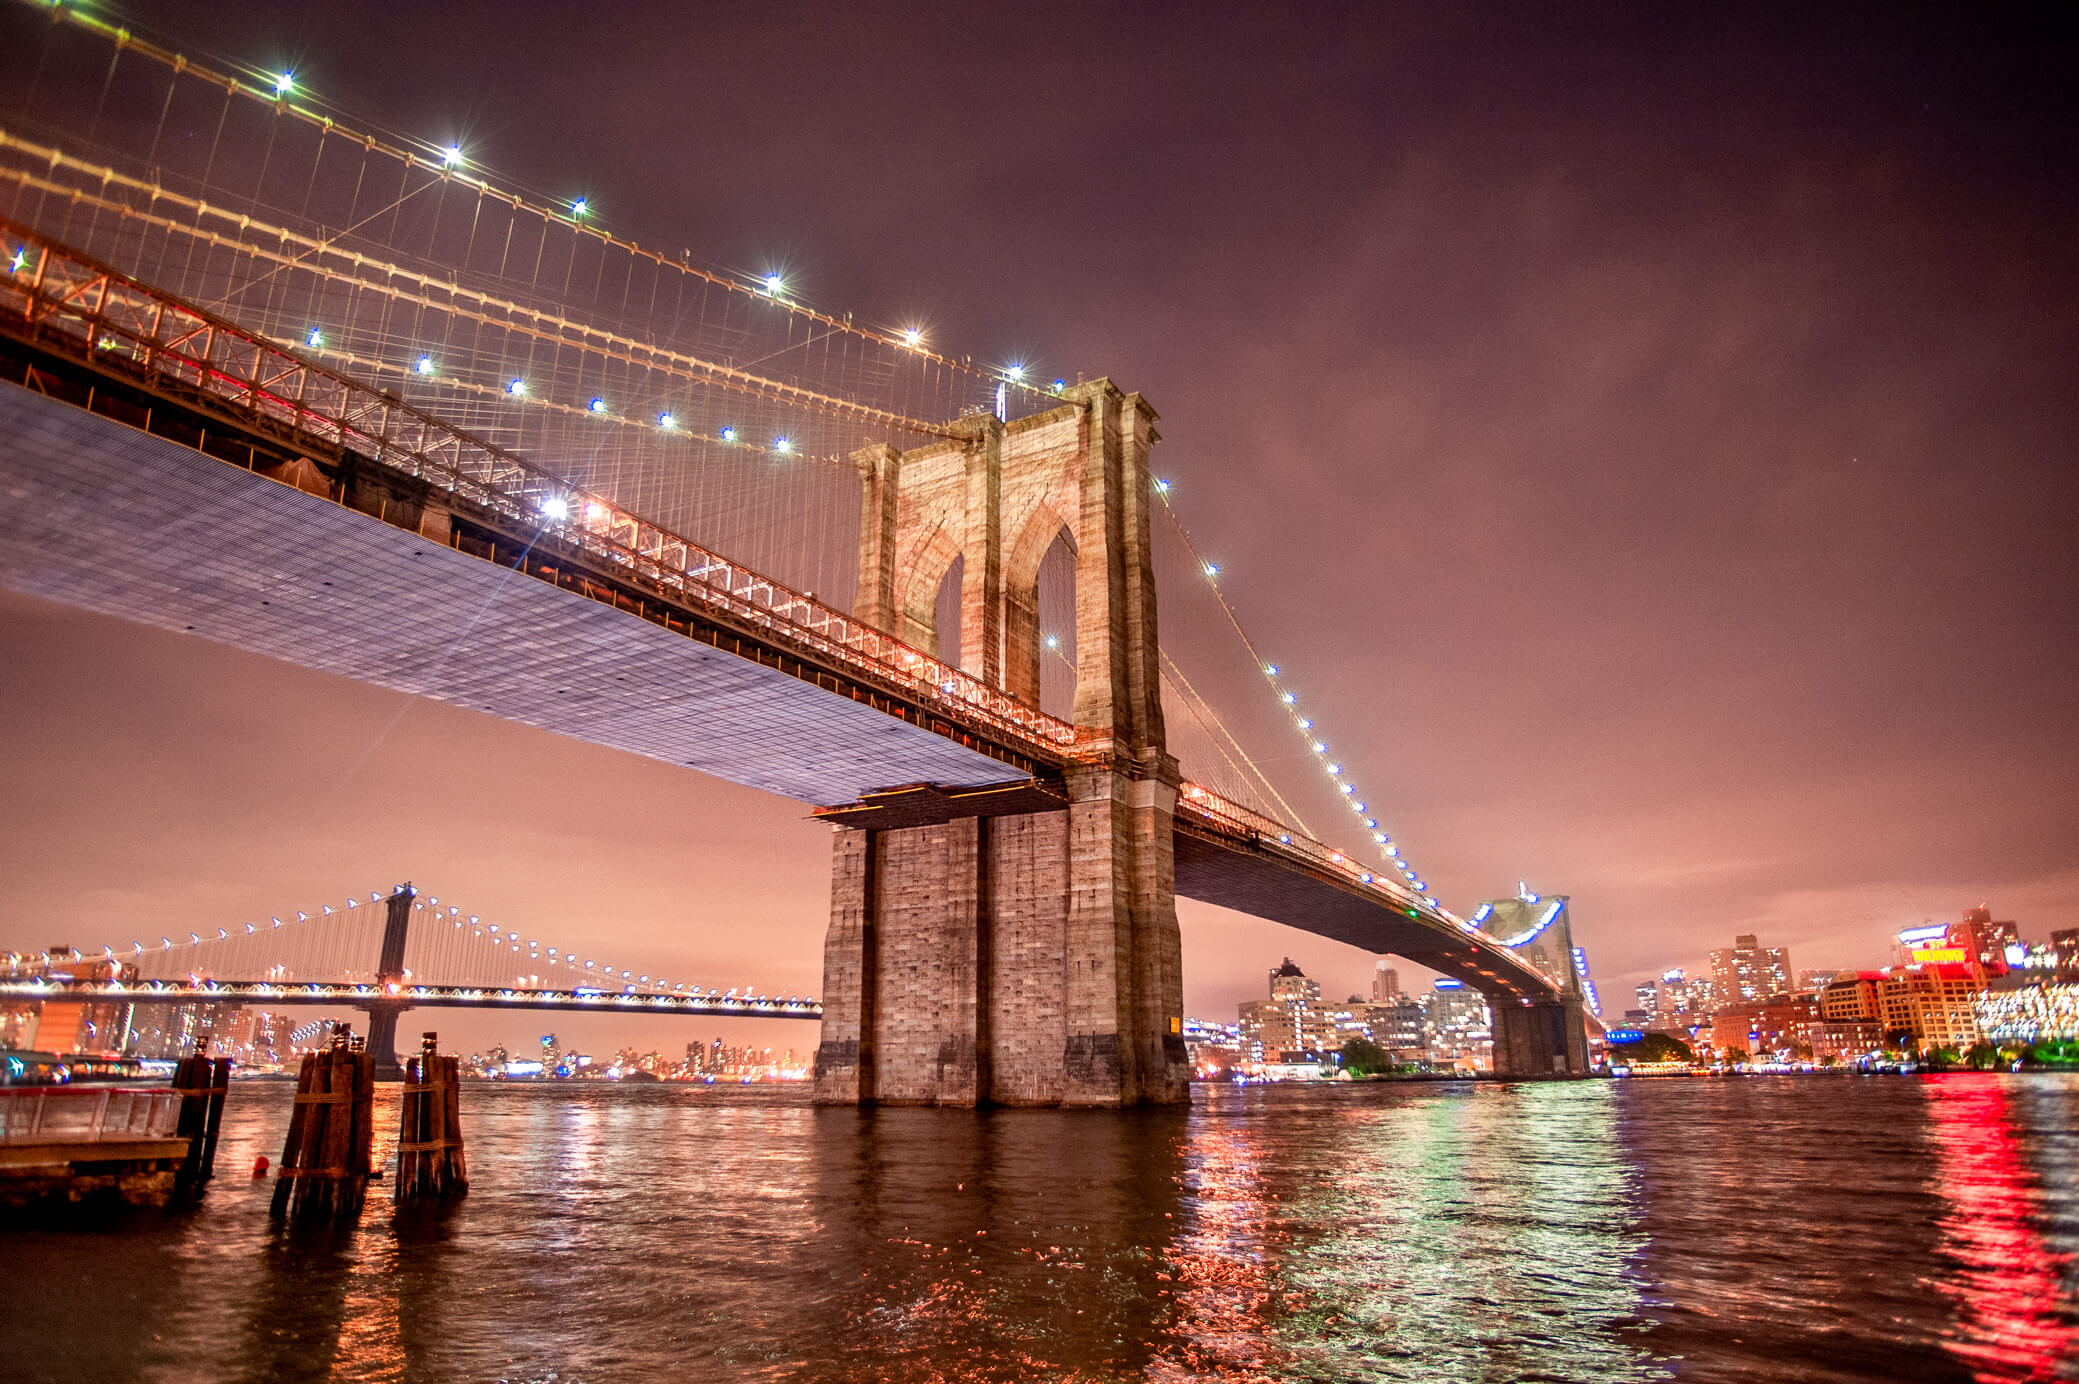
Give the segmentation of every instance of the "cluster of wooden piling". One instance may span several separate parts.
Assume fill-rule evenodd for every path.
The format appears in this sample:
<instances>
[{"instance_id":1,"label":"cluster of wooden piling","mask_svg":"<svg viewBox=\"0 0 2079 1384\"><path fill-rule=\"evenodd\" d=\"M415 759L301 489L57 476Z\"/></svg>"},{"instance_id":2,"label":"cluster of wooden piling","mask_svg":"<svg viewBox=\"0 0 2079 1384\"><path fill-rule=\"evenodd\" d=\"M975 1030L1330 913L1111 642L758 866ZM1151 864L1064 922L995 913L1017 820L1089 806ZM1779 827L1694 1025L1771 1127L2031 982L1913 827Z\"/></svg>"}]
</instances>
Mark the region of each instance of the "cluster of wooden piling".
<instances>
[{"instance_id":1,"label":"cluster of wooden piling","mask_svg":"<svg viewBox=\"0 0 2079 1384\"><path fill-rule=\"evenodd\" d=\"M207 1057L207 1038L198 1043L195 1054L178 1062L171 1086L182 1098L175 1135L188 1141L188 1151L176 1173L173 1195L182 1199L199 1195L203 1184L213 1177L218 1135L228 1088L231 1059Z\"/></svg>"},{"instance_id":2,"label":"cluster of wooden piling","mask_svg":"<svg viewBox=\"0 0 2079 1384\"><path fill-rule=\"evenodd\" d=\"M455 1057L437 1054L437 1034L423 1034L421 1055L406 1062L401 1112L397 1178L394 1194L399 1203L414 1199L458 1197L467 1193L467 1172L459 1112L459 1060Z\"/></svg>"},{"instance_id":3,"label":"cluster of wooden piling","mask_svg":"<svg viewBox=\"0 0 2079 1384\"><path fill-rule=\"evenodd\" d=\"M299 1217L354 1216L362 1207L372 1170L375 1057L341 1025L335 1029L329 1049L304 1055L297 1092L271 1205L271 1215Z\"/></svg>"}]
</instances>

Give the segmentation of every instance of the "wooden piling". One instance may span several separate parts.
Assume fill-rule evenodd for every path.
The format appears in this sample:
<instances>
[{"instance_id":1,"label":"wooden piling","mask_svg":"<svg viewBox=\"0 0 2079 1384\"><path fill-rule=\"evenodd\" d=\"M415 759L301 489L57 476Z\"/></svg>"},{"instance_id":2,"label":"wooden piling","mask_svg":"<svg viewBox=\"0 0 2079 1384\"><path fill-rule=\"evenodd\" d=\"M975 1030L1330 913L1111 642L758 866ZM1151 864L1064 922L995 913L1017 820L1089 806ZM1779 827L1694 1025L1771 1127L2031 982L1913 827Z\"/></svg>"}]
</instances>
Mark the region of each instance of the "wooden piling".
<instances>
[{"instance_id":1,"label":"wooden piling","mask_svg":"<svg viewBox=\"0 0 2079 1384\"><path fill-rule=\"evenodd\" d=\"M348 1217L361 1210L372 1169L374 1056L359 1044L351 1044L344 1024L335 1030L330 1048L306 1055L299 1073L297 1094L271 1206L272 1215Z\"/></svg>"},{"instance_id":2,"label":"wooden piling","mask_svg":"<svg viewBox=\"0 0 2079 1384\"><path fill-rule=\"evenodd\" d=\"M401 1106L395 1198L400 1203L415 1199L465 1196L468 1184L459 1113L459 1059L437 1054L437 1033L422 1034L422 1053L406 1063L406 1079Z\"/></svg>"},{"instance_id":3,"label":"wooden piling","mask_svg":"<svg viewBox=\"0 0 2079 1384\"><path fill-rule=\"evenodd\" d=\"M195 1053L177 1064L171 1087L182 1097L175 1134L189 1141L189 1148L176 1175L174 1196L182 1198L198 1195L204 1183L213 1178L215 1153L228 1084L231 1059L207 1057L208 1038L199 1039Z\"/></svg>"}]
</instances>

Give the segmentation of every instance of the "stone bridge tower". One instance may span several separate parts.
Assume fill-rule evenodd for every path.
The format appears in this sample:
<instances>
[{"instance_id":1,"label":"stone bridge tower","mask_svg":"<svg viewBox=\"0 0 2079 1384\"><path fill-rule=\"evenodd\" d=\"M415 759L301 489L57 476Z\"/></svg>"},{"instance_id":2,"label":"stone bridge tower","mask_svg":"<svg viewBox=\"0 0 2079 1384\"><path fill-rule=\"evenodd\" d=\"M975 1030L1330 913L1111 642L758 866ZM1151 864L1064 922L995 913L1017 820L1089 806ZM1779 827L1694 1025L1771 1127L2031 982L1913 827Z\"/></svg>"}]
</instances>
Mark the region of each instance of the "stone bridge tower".
<instances>
[{"instance_id":1,"label":"stone bridge tower","mask_svg":"<svg viewBox=\"0 0 2079 1384\"><path fill-rule=\"evenodd\" d=\"M864 488L856 616L1034 703L1039 689L1038 574L1043 557L1065 531L1074 547L1077 763L1066 772L1066 804L1060 809L885 829L837 829L815 1099L823 1103L1126 1105L1187 1099L1172 828L1180 775L1164 740L1150 535L1152 408L1102 378L1067 390L1059 407L1008 423L986 414L962 420L954 437L903 453L885 445L855 453ZM938 649L937 593L956 557L961 560L959 650Z\"/></svg>"}]
</instances>

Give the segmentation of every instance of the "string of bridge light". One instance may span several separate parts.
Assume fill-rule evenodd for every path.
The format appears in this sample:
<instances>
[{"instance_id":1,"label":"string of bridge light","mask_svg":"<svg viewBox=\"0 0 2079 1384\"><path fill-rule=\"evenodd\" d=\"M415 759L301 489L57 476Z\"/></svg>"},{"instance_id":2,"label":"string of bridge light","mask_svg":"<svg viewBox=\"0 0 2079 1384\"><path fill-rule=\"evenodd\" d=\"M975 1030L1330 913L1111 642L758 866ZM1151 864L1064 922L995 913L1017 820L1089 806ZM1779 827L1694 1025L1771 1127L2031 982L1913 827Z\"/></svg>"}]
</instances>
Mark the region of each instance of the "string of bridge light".
<instances>
[{"instance_id":1,"label":"string of bridge light","mask_svg":"<svg viewBox=\"0 0 2079 1384\"><path fill-rule=\"evenodd\" d=\"M441 910L438 897L426 896L425 904L437 919L459 929L467 927L494 946L528 950L527 960L540 962L545 954L548 963L586 972L592 978L670 988L670 993L714 999L736 998L765 1000L779 997L753 994L750 986L723 990L671 982L668 977L617 970L609 963L579 958L579 954L522 937L517 933L484 924L478 915L463 915L457 905ZM270 916L271 928L263 929L252 923L243 924L243 933L220 927L212 939L191 930L184 944L162 934L159 947L147 948L141 940L132 939L128 955L133 961L149 954L167 954L178 948L236 942L289 926L281 917ZM346 917L362 906L358 897L349 897L340 909L321 904L318 916L297 909L296 924ZM369 892L368 904L381 904L402 889ZM101 949L104 960L121 961L124 954L106 943Z\"/></svg>"},{"instance_id":2,"label":"string of bridge light","mask_svg":"<svg viewBox=\"0 0 2079 1384\"><path fill-rule=\"evenodd\" d=\"M501 395L517 403L533 403L567 413L588 415L619 425L643 426L638 420L616 412L604 396L594 395L581 405L559 403L535 397L524 375L498 375L494 384L473 383L454 376L443 376L433 354L420 352L410 366L409 373L427 380L439 379L447 387L464 389L495 397ZM803 452L789 436L777 435L767 446L748 441L734 423L725 422L714 429L711 439L752 453L824 461L836 460ZM331 344L320 326L309 327L302 344L309 352L359 365L366 359ZM684 427L678 410L666 408L657 414L654 425L656 433L693 439L707 435Z\"/></svg>"},{"instance_id":3,"label":"string of bridge light","mask_svg":"<svg viewBox=\"0 0 2079 1384\"><path fill-rule=\"evenodd\" d=\"M317 105L343 110L318 97L291 69L267 70L225 60L242 75L222 73L69 4L54 3L54 15L102 36L123 51L157 62L177 80L182 75L264 103L342 138L410 164L437 164L443 175L542 217L545 222L558 222L624 252L732 291L762 296L835 331L911 352L947 368L990 380L1000 392L1008 387L1045 395L1047 386L1029 381L1026 363L976 366L971 360L945 355L929 347L923 325L912 323L892 328L858 325L850 313L840 315L817 309L788 290L785 274L774 269L761 276L736 277L703 269L607 231L597 224L597 210L589 193L567 198L543 195L537 200L490 181L459 142L438 143L391 131L394 137L410 147L399 147L323 112ZM1052 392L1061 393L1067 382L1056 379Z\"/></svg>"},{"instance_id":4,"label":"string of bridge light","mask_svg":"<svg viewBox=\"0 0 2079 1384\"><path fill-rule=\"evenodd\" d=\"M1335 759L1325 734L1300 706L1298 693L1288 684L1279 665L1265 657L1248 634L1218 583L1222 568L1202 555L1170 499L1171 482L1158 478L1152 481L1154 490L1219 607L1229 621L1296 732L1341 798L1363 825L1390 868L1429 906L1456 923L1461 921L1438 901L1421 875L1404 856L1397 841L1380 824L1343 764ZM1373 872L1362 872L1364 883L1376 883Z\"/></svg>"}]
</instances>

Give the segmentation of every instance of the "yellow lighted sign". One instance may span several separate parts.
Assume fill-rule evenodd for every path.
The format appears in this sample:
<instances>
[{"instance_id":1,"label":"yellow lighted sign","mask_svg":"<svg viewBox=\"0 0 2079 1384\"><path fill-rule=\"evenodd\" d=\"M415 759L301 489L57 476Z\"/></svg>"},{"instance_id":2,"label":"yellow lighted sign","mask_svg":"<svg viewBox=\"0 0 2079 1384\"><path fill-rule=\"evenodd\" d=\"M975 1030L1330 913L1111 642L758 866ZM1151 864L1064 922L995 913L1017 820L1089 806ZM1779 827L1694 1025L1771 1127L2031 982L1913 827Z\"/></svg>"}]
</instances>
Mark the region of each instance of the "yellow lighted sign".
<instances>
[{"instance_id":1,"label":"yellow lighted sign","mask_svg":"<svg viewBox=\"0 0 2079 1384\"><path fill-rule=\"evenodd\" d=\"M1968 953L1964 949L1951 947L1932 947L1916 949L1911 952L1911 960L1916 963L1960 963L1968 960Z\"/></svg>"}]
</instances>

